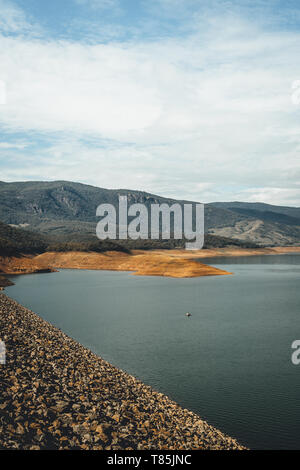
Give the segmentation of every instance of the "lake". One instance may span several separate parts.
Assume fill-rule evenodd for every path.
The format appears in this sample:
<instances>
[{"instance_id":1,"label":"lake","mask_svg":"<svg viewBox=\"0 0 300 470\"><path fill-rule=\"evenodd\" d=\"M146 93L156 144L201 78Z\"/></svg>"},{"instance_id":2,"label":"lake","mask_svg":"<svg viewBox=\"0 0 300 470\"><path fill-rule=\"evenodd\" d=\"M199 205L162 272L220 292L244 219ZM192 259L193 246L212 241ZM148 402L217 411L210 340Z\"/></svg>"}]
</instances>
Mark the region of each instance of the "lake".
<instances>
[{"instance_id":1,"label":"lake","mask_svg":"<svg viewBox=\"0 0 300 470\"><path fill-rule=\"evenodd\" d=\"M76 270L62 270L57 273L46 273L11 277L16 285L5 289L8 295L49 321L105 359L169 396L183 406L196 412L207 421L251 448L276 449L300 449L300 367L291 363L291 343L300 336L300 255L273 255L232 258L217 258L203 261L234 273L234 275L179 279L133 275L123 272ZM185 312L190 312L193 317L185 318Z\"/></svg>"}]
</instances>

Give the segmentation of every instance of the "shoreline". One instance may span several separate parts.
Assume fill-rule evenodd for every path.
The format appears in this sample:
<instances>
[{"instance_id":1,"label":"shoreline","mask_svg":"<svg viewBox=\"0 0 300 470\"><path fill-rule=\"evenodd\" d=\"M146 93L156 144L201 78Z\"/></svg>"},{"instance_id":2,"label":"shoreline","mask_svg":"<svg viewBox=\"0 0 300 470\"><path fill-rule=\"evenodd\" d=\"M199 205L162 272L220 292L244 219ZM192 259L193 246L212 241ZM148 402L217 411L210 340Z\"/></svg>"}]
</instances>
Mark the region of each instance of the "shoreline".
<instances>
[{"instance_id":1,"label":"shoreline","mask_svg":"<svg viewBox=\"0 0 300 470\"><path fill-rule=\"evenodd\" d=\"M228 271L205 264L199 261L211 258L261 255L292 254L300 253L300 247L290 246L292 247L282 247L247 249L233 248L231 247L189 251L185 250L135 250L130 254L119 252L96 253L92 252L48 252L38 255L31 255L16 257L0 257L0 290L11 283L3 276L48 272L54 272L60 269L81 269L127 271L134 275L153 276L163 276L177 278L186 278L217 275L231 275Z\"/></svg>"},{"instance_id":2,"label":"shoreline","mask_svg":"<svg viewBox=\"0 0 300 470\"><path fill-rule=\"evenodd\" d=\"M199 250L196 252L197 256L197 259L202 258L204 259L214 257L212 258L225 257L231 257L254 256L266 255L295 254L300 253L300 246L288 246L284 247L278 247L256 248L248 248L250 249L242 248L229 248L231 247L211 249ZM188 256L191 257L191 255Z\"/></svg>"},{"instance_id":3,"label":"shoreline","mask_svg":"<svg viewBox=\"0 0 300 470\"><path fill-rule=\"evenodd\" d=\"M42 272L54 272L58 269L82 269L124 271L130 272L134 275L163 276L178 278L182 278L217 275L225 275L232 274L227 271L197 262L193 259L185 259L181 257L179 252L175 254L166 250L160 251L141 251L137 250L129 254L118 252L107 252L103 253L87 252L46 252L42 254L34 256L6 257L0 257L0 274L11 275L28 274Z\"/></svg>"},{"instance_id":4,"label":"shoreline","mask_svg":"<svg viewBox=\"0 0 300 470\"><path fill-rule=\"evenodd\" d=\"M1 339L6 343L6 365L0 365L2 376L0 383L1 402L0 407L2 418L0 424L0 449L48 449L125 450L164 449L173 450L182 449L245 449L236 440L210 425L196 414L182 407L165 395L153 389L129 374L108 363L68 336L59 329L0 292L0 323Z\"/></svg>"}]
</instances>

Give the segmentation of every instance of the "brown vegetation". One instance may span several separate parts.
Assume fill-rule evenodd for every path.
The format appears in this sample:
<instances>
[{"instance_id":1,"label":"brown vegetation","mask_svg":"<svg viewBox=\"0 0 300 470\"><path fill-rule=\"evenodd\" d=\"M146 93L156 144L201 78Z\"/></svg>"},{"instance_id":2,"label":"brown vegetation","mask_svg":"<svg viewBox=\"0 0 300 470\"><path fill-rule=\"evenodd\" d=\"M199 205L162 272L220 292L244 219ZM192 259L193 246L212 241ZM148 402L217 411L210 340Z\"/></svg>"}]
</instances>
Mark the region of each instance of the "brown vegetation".
<instances>
[{"instance_id":1,"label":"brown vegetation","mask_svg":"<svg viewBox=\"0 0 300 470\"><path fill-rule=\"evenodd\" d=\"M108 270L127 271L132 271L138 275L151 275L177 277L194 277L208 275L228 274L226 271L220 270L180 256L181 251L177 251L167 252L163 251L151 252L136 251L131 254L117 252L95 253L73 252L49 252L36 256L12 257L0 258L0 271L6 274L21 274L46 271L52 271L56 268Z\"/></svg>"},{"instance_id":2,"label":"brown vegetation","mask_svg":"<svg viewBox=\"0 0 300 470\"><path fill-rule=\"evenodd\" d=\"M34 258L41 267L60 268L87 269L115 270L120 271L132 271L138 275L151 275L175 277L193 277L209 275L229 274L225 271L210 267L193 260L178 256L180 252L176 250L169 252L162 250L149 252L139 251L135 251L131 254L111 252L101 253L84 253L80 252L64 253L44 253Z\"/></svg>"}]
</instances>

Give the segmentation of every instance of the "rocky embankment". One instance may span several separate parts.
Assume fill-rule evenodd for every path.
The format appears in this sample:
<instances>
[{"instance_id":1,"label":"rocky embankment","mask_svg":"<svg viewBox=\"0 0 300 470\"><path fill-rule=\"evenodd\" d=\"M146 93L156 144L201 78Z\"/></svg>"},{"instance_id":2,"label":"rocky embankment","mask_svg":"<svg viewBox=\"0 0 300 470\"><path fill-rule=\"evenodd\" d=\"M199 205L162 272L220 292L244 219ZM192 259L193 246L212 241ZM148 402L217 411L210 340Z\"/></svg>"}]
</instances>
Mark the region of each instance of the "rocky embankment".
<instances>
[{"instance_id":1,"label":"rocky embankment","mask_svg":"<svg viewBox=\"0 0 300 470\"><path fill-rule=\"evenodd\" d=\"M127 449L243 449L236 441L208 424L195 414L181 407L166 396L157 392L126 373L114 367L23 306L0 293L0 338L6 344L6 365L0 365L0 449L104 449L108 450Z\"/></svg>"}]
</instances>

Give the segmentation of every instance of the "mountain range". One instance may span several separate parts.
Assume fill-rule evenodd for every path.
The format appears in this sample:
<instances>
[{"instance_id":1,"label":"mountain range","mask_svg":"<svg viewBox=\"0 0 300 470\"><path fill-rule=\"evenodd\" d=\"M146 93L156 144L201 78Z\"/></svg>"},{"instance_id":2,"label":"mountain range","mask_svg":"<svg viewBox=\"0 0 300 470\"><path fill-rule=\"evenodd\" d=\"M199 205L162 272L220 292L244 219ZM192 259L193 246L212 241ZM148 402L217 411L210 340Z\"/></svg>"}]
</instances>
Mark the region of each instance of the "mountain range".
<instances>
[{"instance_id":1,"label":"mountain range","mask_svg":"<svg viewBox=\"0 0 300 470\"><path fill-rule=\"evenodd\" d=\"M141 191L122 189L105 189L79 183L64 181L42 182L31 182L0 182L0 220L10 226L53 236L62 239L90 239L95 236L95 229L97 221L96 212L97 206L102 203L110 203L116 206L120 195L126 195L128 199L128 205L135 203L143 203L149 208L152 203L166 203L170 205L177 202L181 205L195 201L176 200ZM205 203L205 232L213 236L230 238L237 241L251 243L262 246L273 246L296 245L300 244L300 208L279 206L260 203L228 202Z\"/></svg>"}]
</instances>

